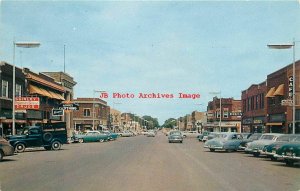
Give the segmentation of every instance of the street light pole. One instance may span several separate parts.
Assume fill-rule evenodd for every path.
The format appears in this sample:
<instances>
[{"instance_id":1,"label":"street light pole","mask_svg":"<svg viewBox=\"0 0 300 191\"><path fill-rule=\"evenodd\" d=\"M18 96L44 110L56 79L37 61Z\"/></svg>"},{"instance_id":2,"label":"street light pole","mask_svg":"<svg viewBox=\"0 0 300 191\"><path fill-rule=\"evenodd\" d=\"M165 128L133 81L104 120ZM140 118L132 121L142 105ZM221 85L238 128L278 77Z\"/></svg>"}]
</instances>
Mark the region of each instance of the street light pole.
<instances>
[{"instance_id":1,"label":"street light pole","mask_svg":"<svg viewBox=\"0 0 300 191\"><path fill-rule=\"evenodd\" d=\"M16 81L15 77L16 73L15 68L15 51L16 47L29 48L33 48L41 46L39 42L17 42L13 41L13 87L12 104L12 135L15 135L16 131L15 133L15 92Z\"/></svg>"},{"instance_id":2,"label":"street light pole","mask_svg":"<svg viewBox=\"0 0 300 191\"><path fill-rule=\"evenodd\" d=\"M295 66L296 63L295 58L295 40L294 38L292 44L272 44L266 45L270 48L273 49L288 49L292 48L293 50L293 70L292 74L293 80L292 88L293 86L292 97L292 134L295 134L295 121L296 111L295 107L296 105L295 100L296 102L295 95L295 85L296 81Z\"/></svg>"}]
</instances>

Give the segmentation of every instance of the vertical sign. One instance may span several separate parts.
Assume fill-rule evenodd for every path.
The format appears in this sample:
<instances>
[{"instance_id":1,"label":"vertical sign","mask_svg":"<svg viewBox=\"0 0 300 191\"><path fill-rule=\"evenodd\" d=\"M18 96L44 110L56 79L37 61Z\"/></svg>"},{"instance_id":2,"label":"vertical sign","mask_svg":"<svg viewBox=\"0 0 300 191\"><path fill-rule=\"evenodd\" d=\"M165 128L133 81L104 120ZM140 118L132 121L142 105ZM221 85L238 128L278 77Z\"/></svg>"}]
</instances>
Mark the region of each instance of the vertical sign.
<instances>
[{"instance_id":1,"label":"vertical sign","mask_svg":"<svg viewBox=\"0 0 300 191\"><path fill-rule=\"evenodd\" d=\"M293 76L290 76L288 79L288 94L290 99L293 98L293 85L294 81L293 80Z\"/></svg>"}]
</instances>

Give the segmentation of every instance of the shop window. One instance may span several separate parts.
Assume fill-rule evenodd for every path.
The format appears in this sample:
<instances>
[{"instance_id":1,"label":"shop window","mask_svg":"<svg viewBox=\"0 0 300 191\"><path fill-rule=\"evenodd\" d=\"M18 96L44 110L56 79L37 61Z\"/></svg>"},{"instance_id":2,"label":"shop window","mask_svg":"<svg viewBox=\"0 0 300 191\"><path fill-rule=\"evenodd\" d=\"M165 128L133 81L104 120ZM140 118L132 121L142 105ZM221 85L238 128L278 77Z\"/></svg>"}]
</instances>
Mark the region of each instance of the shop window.
<instances>
[{"instance_id":1,"label":"shop window","mask_svg":"<svg viewBox=\"0 0 300 191\"><path fill-rule=\"evenodd\" d=\"M228 118L229 117L229 113L228 108L224 108L223 114L223 118Z\"/></svg>"}]
</instances>

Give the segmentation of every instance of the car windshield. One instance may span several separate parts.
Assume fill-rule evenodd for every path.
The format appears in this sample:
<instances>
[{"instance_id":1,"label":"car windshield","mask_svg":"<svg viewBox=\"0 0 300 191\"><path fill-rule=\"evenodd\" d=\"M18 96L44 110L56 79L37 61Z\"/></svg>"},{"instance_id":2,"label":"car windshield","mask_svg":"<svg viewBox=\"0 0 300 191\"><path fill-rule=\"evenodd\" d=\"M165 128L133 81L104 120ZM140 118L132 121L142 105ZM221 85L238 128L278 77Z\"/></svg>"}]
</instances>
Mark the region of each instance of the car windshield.
<instances>
[{"instance_id":1,"label":"car windshield","mask_svg":"<svg viewBox=\"0 0 300 191\"><path fill-rule=\"evenodd\" d=\"M279 137L276 141L287 142L289 142L291 136L287 135Z\"/></svg>"},{"instance_id":2,"label":"car windshield","mask_svg":"<svg viewBox=\"0 0 300 191\"><path fill-rule=\"evenodd\" d=\"M181 135L181 132L179 131L174 131L169 133L171 134L169 135Z\"/></svg>"},{"instance_id":3,"label":"car windshield","mask_svg":"<svg viewBox=\"0 0 300 191\"><path fill-rule=\"evenodd\" d=\"M259 139L264 140L274 140L272 139L276 136L272 135L261 135L263 136Z\"/></svg>"},{"instance_id":4,"label":"car windshield","mask_svg":"<svg viewBox=\"0 0 300 191\"><path fill-rule=\"evenodd\" d=\"M291 141L295 142L300 142L300 136L297 136L296 138Z\"/></svg>"},{"instance_id":5,"label":"car windshield","mask_svg":"<svg viewBox=\"0 0 300 191\"><path fill-rule=\"evenodd\" d=\"M257 140L263 135L259 134L253 134L247 139L253 140Z\"/></svg>"}]
</instances>

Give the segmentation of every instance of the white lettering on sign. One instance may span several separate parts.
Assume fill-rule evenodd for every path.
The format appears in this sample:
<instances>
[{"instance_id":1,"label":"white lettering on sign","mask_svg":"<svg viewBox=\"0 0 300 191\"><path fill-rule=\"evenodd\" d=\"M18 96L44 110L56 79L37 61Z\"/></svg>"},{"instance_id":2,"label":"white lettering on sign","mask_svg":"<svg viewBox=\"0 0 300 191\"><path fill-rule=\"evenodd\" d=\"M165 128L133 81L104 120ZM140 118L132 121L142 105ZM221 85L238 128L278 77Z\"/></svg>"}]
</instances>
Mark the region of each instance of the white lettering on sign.
<instances>
[{"instance_id":1,"label":"white lettering on sign","mask_svg":"<svg viewBox=\"0 0 300 191\"><path fill-rule=\"evenodd\" d=\"M15 109L18 110L31 109L38 110L39 108L40 102L39 97L15 97Z\"/></svg>"}]
</instances>

